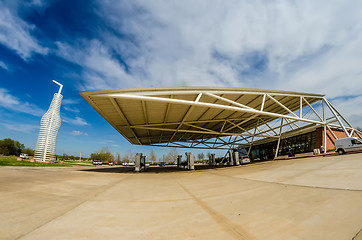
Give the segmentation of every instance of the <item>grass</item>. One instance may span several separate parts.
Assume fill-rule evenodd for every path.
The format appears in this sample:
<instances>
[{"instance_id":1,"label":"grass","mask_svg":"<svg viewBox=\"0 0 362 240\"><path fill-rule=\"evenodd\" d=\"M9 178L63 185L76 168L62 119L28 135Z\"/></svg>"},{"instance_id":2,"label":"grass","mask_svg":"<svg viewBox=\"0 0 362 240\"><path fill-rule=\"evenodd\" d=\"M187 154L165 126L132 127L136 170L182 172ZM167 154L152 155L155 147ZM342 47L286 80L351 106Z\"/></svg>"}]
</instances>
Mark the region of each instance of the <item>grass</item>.
<instances>
[{"instance_id":1,"label":"grass","mask_svg":"<svg viewBox=\"0 0 362 240\"><path fill-rule=\"evenodd\" d=\"M7 156L5 157L0 157L0 166L24 166L43 167L61 167L80 166L91 166L93 165L89 165L89 161L81 162L68 161L64 161L64 163L56 163L50 164L39 162L31 162L27 160L19 161L17 161L17 157Z\"/></svg>"}]
</instances>

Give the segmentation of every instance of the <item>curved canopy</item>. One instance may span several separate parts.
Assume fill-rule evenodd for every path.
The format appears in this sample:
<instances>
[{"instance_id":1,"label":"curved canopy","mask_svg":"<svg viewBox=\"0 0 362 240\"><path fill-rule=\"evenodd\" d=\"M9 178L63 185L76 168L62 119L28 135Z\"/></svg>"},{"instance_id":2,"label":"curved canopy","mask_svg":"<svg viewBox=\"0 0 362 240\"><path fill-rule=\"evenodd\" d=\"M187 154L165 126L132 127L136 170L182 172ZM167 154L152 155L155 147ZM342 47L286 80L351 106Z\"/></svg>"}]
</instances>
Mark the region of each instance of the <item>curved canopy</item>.
<instances>
[{"instance_id":1,"label":"curved canopy","mask_svg":"<svg viewBox=\"0 0 362 240\"><path fill-rule=\"evenodd\" d=\"M312 108L312 104L322 100L331 108L324 95L307 93L256 89L209 87L164 87L162 88L140 88L97 91L80 93L96 111L100 114L120 133L132 144L205 148L229 148L233 145L253 142L256 138L260 139L264 138L269 139L280 137L281 130L285 125L291 130L298 128L298 122L308 123L313 126L324 125L327 121ZM306 107L313 110L315 114L314 118L304 117L302 109ZM277 119L284 119L279 126L274 127L269 124Z\"/></svg>"}]
</instances>

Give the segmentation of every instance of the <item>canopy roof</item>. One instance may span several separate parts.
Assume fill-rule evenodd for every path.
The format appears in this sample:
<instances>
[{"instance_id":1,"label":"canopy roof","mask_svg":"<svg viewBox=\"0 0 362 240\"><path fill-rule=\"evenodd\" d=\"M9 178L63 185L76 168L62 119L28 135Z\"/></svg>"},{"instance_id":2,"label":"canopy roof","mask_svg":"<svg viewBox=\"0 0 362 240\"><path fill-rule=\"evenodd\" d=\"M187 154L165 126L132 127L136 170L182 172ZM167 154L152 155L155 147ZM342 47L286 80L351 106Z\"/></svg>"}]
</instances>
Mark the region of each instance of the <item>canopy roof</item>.
<instances>
[{"instance_id":1,"label":"canopy roof","mask_svg":"<svg viewBox=\"0 0 362 240\"><path fill-rule=\"evenodd\" d=\"M284 125L293 126L299 121L315 124L323 124L322 119L316 120L304 118L301 109L323 99L325 95L317 94L256 89L215 87L164 87L160 88L143 88L121 89L87 92L80 93L97 112L103 117L132 144L208 148L229 148L232 144L249 143L253 141L254 137L265 138L273 138L278 137L277 129L267 125L272 121L279 119L285 119ZM264 126L263 131L260 126Z\"/></svg>"},{"instance_id":2,"label":"canopy roof","mask_svg":"<svg viewBox=\"0 0 362 240\"><path fill-rule=\"evenodd\" d=\"M299 121L315 124L323 124L322 118L315 120L304 118L302 114L303 108L323 99L325 95L317 94L270 90L238 88L212 87L164 87L160 88L143 88L121 89L86 92L80 93L97 112L103 117L132 144L190 147L203 148L229 148L231 144L239 144L243 141L249 143L253 140L255 136L267 138L279 137L277 128L269 127L268 123L277 119L285 119L284 125L292 126ZM270 128L266 130L259 129L262 125Z\"/></svg>"}]
</instances>

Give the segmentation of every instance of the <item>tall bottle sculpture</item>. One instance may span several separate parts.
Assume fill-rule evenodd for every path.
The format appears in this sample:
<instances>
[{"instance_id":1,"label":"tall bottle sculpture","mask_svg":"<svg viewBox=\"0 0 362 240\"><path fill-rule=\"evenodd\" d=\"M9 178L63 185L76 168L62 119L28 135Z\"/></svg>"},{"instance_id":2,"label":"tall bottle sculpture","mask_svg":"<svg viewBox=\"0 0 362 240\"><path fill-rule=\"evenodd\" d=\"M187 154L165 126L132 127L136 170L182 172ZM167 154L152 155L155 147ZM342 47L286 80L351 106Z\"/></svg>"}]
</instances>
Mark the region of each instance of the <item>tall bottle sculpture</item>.
<instances>
[{"instance_id":1,"label":"tall bottle sculpture","mask_svg":"<svg viewBox=\"0 0 362 240\"><path fill-rule=\"evenodd\" d=\"M56 145L57 135L59 131L61 123L60 113L60 109L61 103L63 97L61 93L63 85L53 80L54 83L60 86L58 93L54 93L53 99L47 112L43 116L41 120L39 134L34 158L37 161L48 161L55 156Z\"/></svg>"}]
</instances>

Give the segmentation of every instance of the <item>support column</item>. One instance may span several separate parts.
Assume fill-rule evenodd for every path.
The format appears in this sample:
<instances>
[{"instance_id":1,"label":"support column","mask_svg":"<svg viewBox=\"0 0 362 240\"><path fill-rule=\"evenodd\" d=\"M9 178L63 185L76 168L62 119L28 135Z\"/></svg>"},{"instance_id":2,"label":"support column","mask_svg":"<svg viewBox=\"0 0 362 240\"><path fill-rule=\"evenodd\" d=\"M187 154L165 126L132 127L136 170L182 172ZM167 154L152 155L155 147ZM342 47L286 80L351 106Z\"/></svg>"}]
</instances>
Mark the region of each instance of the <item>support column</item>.
<instances>
[{"instance_id":1,"label":"support column","mask_svg":"<svg viewBox=\"0 0 362 240\"><path fill-rule=\"evenodd\" d=\"M257 124L254 130L254 132L252 138L252 142L248 144L250 145L249 148L248 152L248 156L250 159L250 154L252 146L253 146L255 134L256 134L256 131L259 125L259 120L258 118Z\"/></svg>"},{"instance_id":2,"label":"support column","mask_svg":"<svg viewBox=\"0 0 362 240\"><path fill-rule=\"evenodd\" d=\"M182 155L178 155L177 158L177 167L180 168L181 167Z\"/></svg>"},{"instance_id":3,"label":"support column","mask_svg":"<svg viewBox=\"0 0 362 240\"><path fill-rule=\"evenodd\" d=\"M142 153L137 153L135 157L135 171L138 172L141 170L141 163Z\"/></svg>"},{"instance_id":4,"label":"support column","mask_svg":"<svg viewBox=\"0 0 362 240\"><path fill-rule=\"evenodd\" d=\"M195 155L191 154L191 152L186 152L185 155L186 155L187 165L187 169L190 170L194 170L194 156Z\"/></svg>"},{"instance_id":5,"label":"support column","mask_svg":"<svg viewBox=\"0 0 362 240\"><path fill-rule=\"evenodd\" d=\"M194 170L194 164L195 158L193 154L191 154L190 157L189 166L189 170Z\"/></svg>"},{"instance_id":6,"label":"support column","mask_svg":"<svg viewBox=\"0 0 362 240\"><path fill-rule=\"evenodd\" d=\"M239 152L235 150L233 153L234 157L234 165L238 166L239 164L240 166L239 153Z\"/></svg>"},{"instance_id":7,"label":"support column","mask_svg":"<svg viewBox=\"0 0 362 240\"><path fill-rule=\"evenodd\" d=\"M324 133L324 144L323 142L324 149L324 153L328 152L327 151L327 132L326 117L325 107L325 103L326 102L322 101L323 114L324 130L323 129Z\"/></svg>"},{"instance_id":8,"label":"support column","mask_svg":"<svg viewBox=\"0 0 362 240\"><path fill-rule=\"evenodd\" d=\"M209 165L213 166L217 165L215 163L215 154L210 154L209 159Z\"/></svg>"},{"instance_id":9,"label":"support column","mask_svg":"<svg viewBox=\"0 0 362 240\"><path fill-rule=\"evenodd\" d=\"M141 170L145 170L146 169L146 165L145 160L146 162L146 156L144 155L142 155L141 160L141 165L140 163L141 169Z\"/></svg>"},{"instance_id":10,"label":"support column","mask_svg":"<svg viewBox=\"0 0 362 240\"><path fill-rule=\"evenodd\" d=\"M282 129L283 125L283 120L284 120L282 117L281 122L280 128L278 141L276 150L274 159L277 158L279 150L279 149L281 138Z\"/></svg>"},{"instance_id":11,"label":"support column","mask_svg":"<svg viewBox=\"0 0 362 240\"><path fill-rule=\"evenodd\" d=\"M229 165L233 165L233 152L230 148L230 150L228 150L229 155L228 164Z\"/></svg>"}]
</instances>

